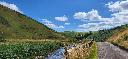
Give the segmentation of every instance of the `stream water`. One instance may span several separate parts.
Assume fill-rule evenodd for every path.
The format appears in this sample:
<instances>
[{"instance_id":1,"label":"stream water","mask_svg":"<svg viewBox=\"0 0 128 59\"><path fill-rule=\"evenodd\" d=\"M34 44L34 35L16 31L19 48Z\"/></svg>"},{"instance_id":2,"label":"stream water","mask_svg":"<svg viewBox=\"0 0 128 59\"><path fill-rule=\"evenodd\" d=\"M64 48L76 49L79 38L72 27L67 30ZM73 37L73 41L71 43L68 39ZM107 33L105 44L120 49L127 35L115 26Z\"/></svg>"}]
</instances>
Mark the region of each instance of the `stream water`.
<instances>
[{"instance_id":1,"label":"stream water","mask_svg":"<svg viewBox=\"0 0 128 59\"><path fill-rule=\"evenodd\" d=\"M61 48L55 51L55 53L54 51L52 55L50 55L44 59L65 59L64 53L65 51L64 47L61 47Z\"/></svg>"},{"instance_id":2,"label":"stream water","mask_svg":"<svg viewBox=\"0 0 128 59\"><path fill-rule=\"evenodd\" d=\"M64 56L65 51L64 47L61 47L61 48L57 50L47 57L44 59L66 59L65 54ZM67 49L70 49L76 47L75 45L71 45L67 46Z\"/></svg>"}]
</instances>

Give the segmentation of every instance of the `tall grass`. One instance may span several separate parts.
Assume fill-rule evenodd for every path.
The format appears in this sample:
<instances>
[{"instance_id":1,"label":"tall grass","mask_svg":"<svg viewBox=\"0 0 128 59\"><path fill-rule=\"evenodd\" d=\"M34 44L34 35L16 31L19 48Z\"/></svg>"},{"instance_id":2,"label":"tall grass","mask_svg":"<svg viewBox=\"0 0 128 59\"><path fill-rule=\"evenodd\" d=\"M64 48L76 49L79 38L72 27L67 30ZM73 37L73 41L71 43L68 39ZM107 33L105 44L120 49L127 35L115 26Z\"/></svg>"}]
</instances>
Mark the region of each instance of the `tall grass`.
<instances>
[{"instance_id":1,"label":"tall grass","mask_svg":"<svg viewBox=\"0 0 128 59\"><path fill-rule=\"evenodd\" d=\"M97 49L96 42L94 42L90 48L89 52L90 50L89 55L90 56L86 59L98 59L98 55L97 57L98 53L97 55Z\"/></svg>"}]
</instances>

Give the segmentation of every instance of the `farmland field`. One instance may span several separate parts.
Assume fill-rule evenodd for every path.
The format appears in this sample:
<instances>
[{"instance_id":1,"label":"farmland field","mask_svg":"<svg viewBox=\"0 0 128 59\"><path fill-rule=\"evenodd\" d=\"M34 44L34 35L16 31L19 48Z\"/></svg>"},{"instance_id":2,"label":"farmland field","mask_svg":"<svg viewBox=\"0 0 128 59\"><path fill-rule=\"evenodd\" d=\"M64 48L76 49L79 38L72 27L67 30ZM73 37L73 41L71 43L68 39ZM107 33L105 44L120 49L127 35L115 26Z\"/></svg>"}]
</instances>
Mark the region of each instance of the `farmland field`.
<instances>
[{"instance_id":1,"label":"farmland field","mask_svg":"<svg viewBox=\"0 0 128 59\"><path fill-rule=\"evenodd\" d=\"M6 43L1 43L0 46L0 58L4 59L9 58L14 59L12 58L20 59L24 59L28 58L29 59L33 59L39 56L41 57L39 58L43 58L47 56L48 54L49 53L50 53L63 46L63 44L59 42L52 42L49 41L45 42L28 42L14 43L8 43L10 42Z\"/></svg>"}]
</instances>

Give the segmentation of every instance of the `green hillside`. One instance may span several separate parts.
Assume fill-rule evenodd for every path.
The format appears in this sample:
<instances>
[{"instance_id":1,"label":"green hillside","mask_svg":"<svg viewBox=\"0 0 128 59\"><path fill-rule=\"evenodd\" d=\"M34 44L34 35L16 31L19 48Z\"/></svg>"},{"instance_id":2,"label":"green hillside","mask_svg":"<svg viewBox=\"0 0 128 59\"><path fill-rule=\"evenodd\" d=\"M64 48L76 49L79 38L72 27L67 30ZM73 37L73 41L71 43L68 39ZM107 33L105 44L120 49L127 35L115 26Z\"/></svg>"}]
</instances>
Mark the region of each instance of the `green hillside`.
<instances>
[{"instance_id":1,"label":"green hillside","mask_svg":"<svg viewBox=\"0 0 128 59\"><path fill-rule=\"evenodd\" d=\"M27 17L27 16L15 11L1 5L0 6L0 36L1 38L10 39L58 39L65 38L60 35L62 34L59 34L55 31L40 23L33 19L29 17Z\"/></svg>"},{"instance_id":2,"label":"green hillside","mask_svg":"<svg viewBox=\"0 0 128 59\"><path fill-rule=\"evenodd\" d=\"M128 25L127 24L125 25L119 26L111 29L107 29L101 30L95 32L94 31L92 35L88 36L87 40L88 39L94 39L96 41L106 41L111 37L116 34L117 34L126 30L128 30Z\"/></svg>"},{"instance_id":3,"label":"green hillside","mask_svg":"<svg viewBox=\"0 0 128 59\"><path fill-rule=\"evenodd\" d=\"M93 39L98 42L104 41L102 42L106 41L116 45L119 46L124 49L128 49L128 24L120 26L119 26L112 29L102 30L96 32L92 32L94 33L87 38L88 39Z\"/></svg>"}]
</instances>

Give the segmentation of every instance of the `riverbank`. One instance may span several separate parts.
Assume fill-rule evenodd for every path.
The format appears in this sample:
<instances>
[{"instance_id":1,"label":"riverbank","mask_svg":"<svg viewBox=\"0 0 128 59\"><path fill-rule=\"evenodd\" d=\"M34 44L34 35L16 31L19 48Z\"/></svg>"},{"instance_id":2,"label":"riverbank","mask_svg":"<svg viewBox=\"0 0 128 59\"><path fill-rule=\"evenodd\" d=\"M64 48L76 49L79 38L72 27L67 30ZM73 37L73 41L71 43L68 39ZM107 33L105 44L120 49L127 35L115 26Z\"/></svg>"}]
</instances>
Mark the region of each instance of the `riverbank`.
<instances>
[{"instance_id":1,"label":"riverbank","mask_svg":"<svg viewBox=\"0 0 128 59\"><path fill-rule=\"evenodd\" d=\"M50 55L45 59L97 59L97 51L96 44L94 41L93 44L92 43L90 47L88 42L85 43L81 43L69 45L65 47L63 47L57 50L51 55Z\"/></svg>"}]
</instances>

